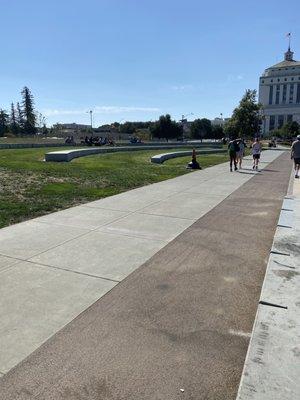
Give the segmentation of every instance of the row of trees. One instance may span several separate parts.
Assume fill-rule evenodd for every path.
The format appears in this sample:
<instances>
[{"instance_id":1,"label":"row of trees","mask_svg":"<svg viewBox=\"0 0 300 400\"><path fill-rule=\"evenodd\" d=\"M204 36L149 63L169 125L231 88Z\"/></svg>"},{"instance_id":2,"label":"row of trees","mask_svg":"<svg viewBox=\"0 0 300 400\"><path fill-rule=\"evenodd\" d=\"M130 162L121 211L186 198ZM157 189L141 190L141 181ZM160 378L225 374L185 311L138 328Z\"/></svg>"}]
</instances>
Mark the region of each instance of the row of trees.
<instances>
[{"instance_id":1,"label":"row of trees","mask_svg":"<svg viewBox=\"0 0 300 400\"><path fill-rule=\"evenodd\" d=\"M37 121L39 117L36 113L34 107L34 99L28 87L25 86L21 92L22 101L15 104L11 102L11 108L10 113L3 109L0 109L0 136L4 136L5 134L10 133L14 135L33 135L37 133Z\"/></svg>"},{"instance_id":2,"label":"row of trees","mask_svg":"<svg viewBox=\"0 0 300 400\"><path fill-rule=\"evenodd\" d=\"M110 125L103 125L94 131L109 130L114 129L120 133L124 133L137 136L142 133L148 133L151 137L156 138L170 139L181 138L187 134L184 131L184 127L181 122L177 122L171 119L171 114L161 115L157 121L151 121L141 122L143 121L133 122L128 121L121 124L116 122ZM197 119L190 124L189 128L190 132L189 136L196 139L214 138L219 139L224 136L223 128L220 126L213 126L210 120L205 118L201 119Z\"/></svg>"},{"instance_id":3,"label":"row of trees","mask_svg":"<svg viewBox=\"0 0 300 400\"><path fill-rule=\"evenodd\" d=\"M260 128L263 122L261 113L262 105L256 101L257 94L256 90L246 90L246 91L238 106L234 110L232 116L226 124L224 130L225 135L232 138L243 137L254 137L260 133ZM291 121L286 124L280 129L272 131L268 134L272 137L291 139L300 134L300 125L295 121Z\"/></svg>"},{"instance_id":4,"label":"row of trees","mask_svg":"<svg viewBox=\"0 0 300 400\"><path fill-rule=\"evenodd\" d=\"M282 128L275 130L274 129L271 133L271 137L272 136L280 138L288 139L290 140L294 138L298 135L300 134L300 125L295 121L291 121L282 126Z\"/></svg>"}]
</instances>

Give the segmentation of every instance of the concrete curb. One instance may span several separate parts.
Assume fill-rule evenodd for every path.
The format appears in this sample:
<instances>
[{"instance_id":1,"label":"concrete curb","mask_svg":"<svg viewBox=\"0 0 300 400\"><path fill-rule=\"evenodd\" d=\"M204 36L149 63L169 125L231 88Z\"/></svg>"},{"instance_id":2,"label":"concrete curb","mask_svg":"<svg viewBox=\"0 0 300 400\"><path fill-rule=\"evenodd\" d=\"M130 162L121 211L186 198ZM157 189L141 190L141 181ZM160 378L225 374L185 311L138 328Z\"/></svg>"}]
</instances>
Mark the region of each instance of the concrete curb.
<instances>
[{"instance_id":1,"label":"concrete curb","mask_svg":"<svg viewBox=\"0 0 300 400\"><path fill-rule=\"evenodd\" d=\"M300 394L300 385L299 381L300 369L299 357L300 353L300 320L299 313L300 297L299 293L300 281L299 255L300 245L300 198L288 195L284 199L268 263L257 312L238 393L237 400L289 400L298 398Z\"/></svg>"}]
</instances>

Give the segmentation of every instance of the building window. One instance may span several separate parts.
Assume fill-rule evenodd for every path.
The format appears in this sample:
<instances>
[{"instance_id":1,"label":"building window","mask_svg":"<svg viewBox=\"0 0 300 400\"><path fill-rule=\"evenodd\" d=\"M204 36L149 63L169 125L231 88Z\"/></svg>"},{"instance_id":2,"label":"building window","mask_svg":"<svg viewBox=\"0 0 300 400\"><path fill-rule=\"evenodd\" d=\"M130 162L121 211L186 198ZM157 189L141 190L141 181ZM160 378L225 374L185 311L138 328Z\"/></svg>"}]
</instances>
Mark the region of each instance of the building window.
<instances>
[{"instance_id":1,"label":"building window","mask_svg":"<svg viewBox=\"0 0 300 400\"><path fill-rule=\"evenodd\" d=\"M279 104L280 90L280 85L276 85L276 95L275 104Z\"/></svg>"},{"instance_id":2,"label":"building window","mask_svg":"<svg viewBox=\"0 0 300 400\"><path fill-rule=\"evenodd\" d=\"M273 79L271 79L271 82L273 82Z\"/></svg>"},{"instance_id":3,"label":"building window","mask_svg":"<svg viewBox=\"0 0 300 400\"><path fill-rule=\"evenodd\" d=\"M270 116L270 121L269 130L274 130L275 126L275 116Z\"/></svg>"},{"instance_id":4,"label":"building window","mask_svg":"<svg viewBox=\"0 0 300 400\"><path fill-rule=\"evenodd\" d=\"M278 129L282 128L282 127L284 123L284 117L283 115L279 115L278 118Z\"/></svg>"},{"instance_id":5,"label":"building window","mask_svg":"<svg viewBox=\"0 0 300 400\"><path fill-rule=\"evenodd\" d=\"M291 115L287 115L287 123L292 122L293 116Z\"/></svg>"},{"instance_id":6,"label":"building window","mask_svg":"<svg viewBox=\"0 0 300 400\"><path fill-rule=\"evenodd\" d=\"M277 81L280 82L280 79L278 77Z\"/></svg>"},{"instance_id":7,"label":"building window","mask_svg":"<svg viewBox=\"0 0 300 400\"><path fill-rule=\"evenodd\" d=\"M290 104L293 103L294 91L294 84L291 84L290 87L289 102Z\"/></svg>"},{"instance_id":8,"label":"building window","mask_svg":"<svg viewBox=\"0 0 300 400\"><path fill-rule=\"evenodd\" d=\"M287 81L287 78L284 78L284 81Z\"/></svg>"},{"instance_id":9,"label":"building window","mask_svg":"<svg viewBox=\"0 0 300 400\"><path fill-rule=\"evenodd\" d=\"M273 85L270 86L269 95L269 104L271 105L273 102Z\"/></svg>"},{"instance_id":10,"label":"building window","mask_svg":"<svg viewBox=\"0 0 300 400\"><path fill-rule=\"evenodd\" d=\"M284 84L283 87L283 94L282 103L285 104L286 102L287 88L287 84Z\"/></svg>"},{"instance_id":11,"label":"building window","mask_svg":"<svg viewBox=\"0 0 300 400\"><path fill-rule=\"evenodd\" d=\"M300 103L300 85L298 82L297 87L296 102L296 103Z\"/></svg>"},{"instance_id":12,"label":"building window","mask_svg":"<svg viewBox=\"0 0 300 400\"><path fill-rule=\"evenodd\" d=\"M294 79L292 76L291 80L293 81Z\"/></svg>"}]
</instances>

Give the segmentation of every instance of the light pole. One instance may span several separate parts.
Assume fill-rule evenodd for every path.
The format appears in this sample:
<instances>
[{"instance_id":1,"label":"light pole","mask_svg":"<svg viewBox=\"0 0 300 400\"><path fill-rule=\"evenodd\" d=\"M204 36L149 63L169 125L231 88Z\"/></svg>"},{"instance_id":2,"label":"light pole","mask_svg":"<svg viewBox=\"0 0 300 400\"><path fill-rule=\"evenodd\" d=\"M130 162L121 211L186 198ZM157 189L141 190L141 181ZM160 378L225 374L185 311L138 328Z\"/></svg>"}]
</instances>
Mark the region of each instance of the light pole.
<instances>
[{"instance_id":1,"label":"light pole","mask_svg":"<svg viewBox=\"0 0 300 400\"><path fill-rule=\"evenodd\" d=\"M90 115L90 120L91 126L91 130L93 130L93 111L91 110L89 111Z\"/></svg>"},{"instance_id":2,"label":"light pole","mask_svg":"<svg viewBox=\"0 0 300 400\"><path fill-rule=\"evenodd\" d=\"M185 115L182 115L181 123L182 125L182 142L184 139L184 122L187 117L191 115L194 115L194 113L192 112Z\"/></svg>"},{"instance_id":3,"label":"light pole","mask_svg":"<svg viewBox=\"0 0 300 400\"><path fill-rule=\"evenodd\" d=\"M90 114L90 125L92 134L93 136L93 110L92 110L85 112Z\"/></svg>"}]
</instances>

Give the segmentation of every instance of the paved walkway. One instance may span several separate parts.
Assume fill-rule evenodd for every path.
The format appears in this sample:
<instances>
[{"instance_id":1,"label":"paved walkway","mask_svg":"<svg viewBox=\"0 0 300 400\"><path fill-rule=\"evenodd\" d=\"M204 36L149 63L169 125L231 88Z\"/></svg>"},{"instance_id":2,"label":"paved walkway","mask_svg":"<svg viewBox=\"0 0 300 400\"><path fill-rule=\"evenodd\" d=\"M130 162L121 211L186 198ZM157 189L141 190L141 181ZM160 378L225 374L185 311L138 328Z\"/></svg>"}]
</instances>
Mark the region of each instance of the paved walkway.
<instances>
[{"instance_id":1,"label":"paved walkway","mask_svg":"<svg viewBox=\"0 0 300 400\"><path fill-rule=\"evenodd\" d=\"M199 218L216 206L227 196L253 177L253 171L245 170L238 174L227 172L222 164L209 169L136 190L20 224L1 230L0 246L1 278L1 311L3 323L0 332L1 350L0 357L2 374L7 371L38 347L46 340L108 291ZM269 151L264 153L265 165L279 156L281 152Z\"/></svg>"}]
</instances>

